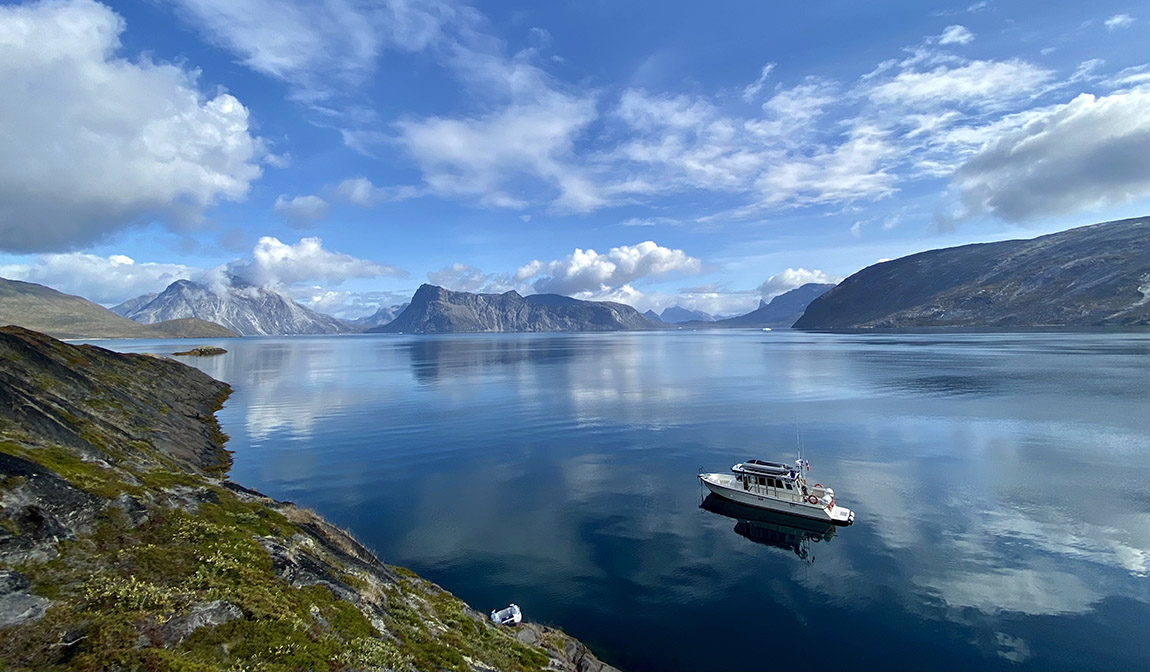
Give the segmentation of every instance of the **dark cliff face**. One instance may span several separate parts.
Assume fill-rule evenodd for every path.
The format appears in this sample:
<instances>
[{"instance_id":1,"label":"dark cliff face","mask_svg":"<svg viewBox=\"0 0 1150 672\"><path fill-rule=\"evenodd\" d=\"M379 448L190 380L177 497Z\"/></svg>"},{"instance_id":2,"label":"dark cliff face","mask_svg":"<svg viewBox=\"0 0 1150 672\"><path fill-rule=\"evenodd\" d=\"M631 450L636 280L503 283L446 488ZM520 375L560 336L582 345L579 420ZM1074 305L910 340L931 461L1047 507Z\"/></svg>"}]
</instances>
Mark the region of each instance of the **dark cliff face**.
<instances>
[{"instance_id":1,"label":"dark cliff face","mask_svg":"<svg viewBox=\"0 0 1150 672\"><path fill-rule=\"evenodd\" d=\"M629 306L620 303L583 301L552 294L531 295L524 297L513 291L500 294L479 294L449 291L440 287L425 284L418 289L408 307L389 324L367 331L378 333L540 332L637 330L654 328L653 324Z\"/></svg>"},{"instance_id":2,"label":"dark cliff face","mask_svg":"<svg viewBox=\"0 0 1150 672\"><path fill-rule=\"evenodd\" d=\"M581 644L555 629L529 623L502 629L442 589L403 569L387 566L347 534L310 512L223 480L230 459L214 415L231 388L176 361L145 355L122 355L91 346L71 346L23 328L0 328L0 670L134 670L138 669L397 670L481 669L597 672L609 669Z\"/></svg>"},{"instance_id":3,"label":"dark cliff face","mask_svg":"<svg viewBox=\"0 0 1150 672\"><path fill-rule=\"evenodd\" d=\"M1150 217L1083 227L1034 239L971 245L930 251L866 267L811 303L795 328L826 329L973 326L1004 327L1150 325Z\"/></svg>"}]
</instances>

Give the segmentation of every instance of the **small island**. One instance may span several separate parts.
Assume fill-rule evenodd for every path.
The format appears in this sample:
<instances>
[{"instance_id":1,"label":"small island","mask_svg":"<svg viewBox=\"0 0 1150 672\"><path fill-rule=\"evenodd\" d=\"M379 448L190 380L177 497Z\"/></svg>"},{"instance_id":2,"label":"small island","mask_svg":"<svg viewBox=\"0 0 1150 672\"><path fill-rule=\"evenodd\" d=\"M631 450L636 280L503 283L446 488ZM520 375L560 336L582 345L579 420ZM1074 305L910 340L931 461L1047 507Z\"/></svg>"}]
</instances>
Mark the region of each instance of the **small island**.
<instances>
[{"instance_id":1,"label":"small island","mask_svg":"<svg viewBox=\"0 0 1150 672\"><path fill-rule=\"evenodd\" d=\"M197 346L185 351L172 353L176 356L213 356L225 354L229 351L225 349L214 346Z\"/></svg>"}]
</instances>

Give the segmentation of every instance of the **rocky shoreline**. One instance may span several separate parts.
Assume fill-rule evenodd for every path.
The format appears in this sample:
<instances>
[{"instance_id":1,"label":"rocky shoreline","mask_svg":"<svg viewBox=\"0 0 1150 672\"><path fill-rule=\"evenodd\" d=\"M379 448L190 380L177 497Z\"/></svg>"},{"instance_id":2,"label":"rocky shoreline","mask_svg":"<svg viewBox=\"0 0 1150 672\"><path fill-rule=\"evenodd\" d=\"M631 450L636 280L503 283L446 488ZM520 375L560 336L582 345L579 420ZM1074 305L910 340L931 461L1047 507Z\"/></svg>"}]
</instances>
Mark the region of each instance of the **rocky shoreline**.
<instances>
[{"instance_id":1,"label":"rocky shoreline","mask_svg":"<svg viewBox=\"0 0 1150 672\"><path fill-rule=\"evenodd\" d=\"M407 570L384 564L350 535L308 510L272 499L226 480L231 460L215 416L231 389L197 370L162 357L117 354L94 346L72 346L18 327L0 328L0 668L14 670L244 669L249 670L559 670L575 672L613 671L578 641L553 628L531 623L499 628L450 593Z\"/></svg>"}]
</instances>

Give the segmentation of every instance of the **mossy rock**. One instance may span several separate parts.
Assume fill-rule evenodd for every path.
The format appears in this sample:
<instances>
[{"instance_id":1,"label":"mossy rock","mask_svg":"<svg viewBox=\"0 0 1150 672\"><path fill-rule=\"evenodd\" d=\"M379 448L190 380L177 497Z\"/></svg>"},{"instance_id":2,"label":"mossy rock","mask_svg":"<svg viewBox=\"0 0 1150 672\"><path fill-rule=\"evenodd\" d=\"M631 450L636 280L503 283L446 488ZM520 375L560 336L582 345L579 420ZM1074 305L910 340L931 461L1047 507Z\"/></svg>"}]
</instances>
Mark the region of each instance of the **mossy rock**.
<instances>
[{"instance_id":1,"label":"mossy rock","mask_svg":"<svg viewBox=\"0 0 1150 672\"><path fill-rule=\"evenodd\" d=\"M212 356L226 354L227 350L219 347L211 346L197 346L185 351L172 353L177 356Z\"/></svg>"}]
</instances>

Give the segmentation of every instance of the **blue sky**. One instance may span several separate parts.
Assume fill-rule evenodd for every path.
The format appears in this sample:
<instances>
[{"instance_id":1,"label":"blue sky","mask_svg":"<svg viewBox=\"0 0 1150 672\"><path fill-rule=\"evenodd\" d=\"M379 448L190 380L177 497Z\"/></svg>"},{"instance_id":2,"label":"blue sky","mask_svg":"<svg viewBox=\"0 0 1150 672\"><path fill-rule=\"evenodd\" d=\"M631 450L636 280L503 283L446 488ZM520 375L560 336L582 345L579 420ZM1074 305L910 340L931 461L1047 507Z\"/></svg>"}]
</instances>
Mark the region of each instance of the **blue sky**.
<instances>
[{"instance_id":1,"label":"blue sky","mask_svg":"<svg viewBox=\"0 0 1150 672\"><path fill-rule=\"evenodd\" d=\"M1033 236L1100 221L1146 214L1150 203L1150 29L1145 2L818 3L807 7L758 2L554 2L469 4L447 0L190 0L101 3L73 0L0 5L0 276L44 283L109 305L160 288L178 277L211 278L224 269L278 289L319 310L351 318L403 300L425 281L467 291L554 291L584 298L626 300L642 310L677 305L723 314L746 313L762 299L811 280L837 280L881 259L949 245Z\"/></svg>"}]
</instances>

